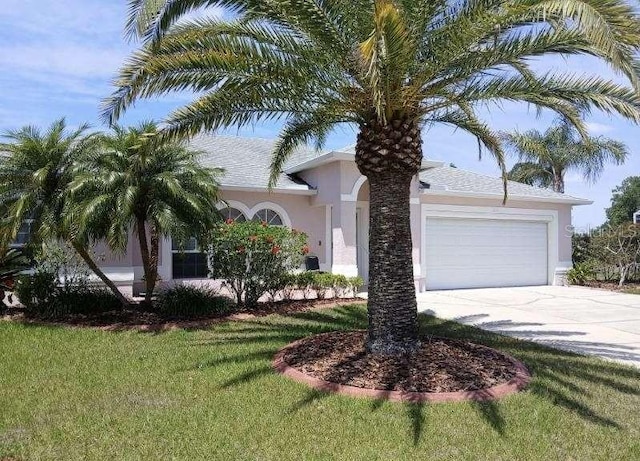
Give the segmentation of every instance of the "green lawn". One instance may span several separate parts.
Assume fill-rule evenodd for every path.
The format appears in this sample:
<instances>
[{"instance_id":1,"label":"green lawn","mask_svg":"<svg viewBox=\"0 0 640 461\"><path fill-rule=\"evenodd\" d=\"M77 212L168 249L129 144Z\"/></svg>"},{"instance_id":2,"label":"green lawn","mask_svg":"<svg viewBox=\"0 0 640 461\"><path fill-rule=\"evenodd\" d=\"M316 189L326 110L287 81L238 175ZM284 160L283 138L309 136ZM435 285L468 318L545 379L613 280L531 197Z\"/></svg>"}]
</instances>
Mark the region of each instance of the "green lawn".
<instances>
[{"instance_id":1,"label":"green lawn","mask_svg":"<svg viewBox=\"0 0 640 461\"><path fill-rule=\"evenodd\" d=\"M112 332L0 323L0 455L24 459L222 459L298 460L309 459L373 460L436 459L472 460L591 459L613 460L640 459L640 370L550 349L428 317L423 318L425 331L456 337L464 336L508 352L526 362L536 376L528 390L494 403L400 404L318 393L273 372L269 361L278 348L297 338L314 333L343 328L363 327L367 318L362 306L341 308L222 324L203 331L178 331L166 333Z\"/></svg>"}]
</instances>

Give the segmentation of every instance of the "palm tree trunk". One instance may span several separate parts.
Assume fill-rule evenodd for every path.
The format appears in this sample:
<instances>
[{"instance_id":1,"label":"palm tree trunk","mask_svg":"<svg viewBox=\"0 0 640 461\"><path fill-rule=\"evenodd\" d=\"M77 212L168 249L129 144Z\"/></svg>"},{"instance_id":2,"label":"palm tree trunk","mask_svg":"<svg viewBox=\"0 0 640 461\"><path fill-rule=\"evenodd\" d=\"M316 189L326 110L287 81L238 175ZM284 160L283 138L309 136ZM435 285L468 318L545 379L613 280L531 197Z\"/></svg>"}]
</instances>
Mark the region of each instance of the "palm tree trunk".
<instances>
[{"instance_id":1,"label":"palm tree trunk","mask_svg":"<svg viewBox=\"0 0 640 461\"><path fill-rule=\"evenodd\" d=\"M555 174L553 180L553 185L552 187L554 191L560 193L564 193L565 191L565 185L563 176L560 174Z\"/></svg>"},{"instance_id":2,"label":"palm tree trunk","mask_svg":"<svg viewBox=\"0 0 640 461\"><path fill-rule=\"evenodd\" d=\"M159 236L156 225L152 225L150 231L150 241L151 245L149 263L150 274L146 279L146 287L145 302L149 304L151 303L153 293L158 278L159 246Z\"/></svg>"},{"instance_id":3,"label":"palm tree trunk","mask_svg":"<svg viewBox=\"0 0 640 461\"><path fill-rule=\"evenodd\" d=\"M383 126L374 121L361 127L356 147L356 162L360 171L368 178L370 189L369 284L368 301L368 351L375 354L398 355L414 352L419 346L417 307L413 274L411 229L410 224L410 185L413 177L419 171L422 155L420 129L414 122L397 120Z\"/></svg>"},{"instance_id":4,"label":"palm tree trunk","mask_svg":"<svg viewBox=\"0 0 640 461\"><path fill-rule=\"evenodd\" d=\"M130 302L117 287L104 273L98 266L88 252L85 247L77 242L72 242L72 246L78 254L98 277L113 293L121 303L123 307L129 306Z\"/></svg>"},{"instance_id":5,"label":"palm tree trunk","mask_svg":"<svg viewBox=\"0 0 640 461\"><path fill-rule=\"evenodd\" d=\"M136 227L143 265L143 269L145 281L145 303L150 303L155 285L155 280L151 285L152 278L151 259L147 237L146 228L146 223L144 218L137 217Z\"/></svg>"}]
</instances>

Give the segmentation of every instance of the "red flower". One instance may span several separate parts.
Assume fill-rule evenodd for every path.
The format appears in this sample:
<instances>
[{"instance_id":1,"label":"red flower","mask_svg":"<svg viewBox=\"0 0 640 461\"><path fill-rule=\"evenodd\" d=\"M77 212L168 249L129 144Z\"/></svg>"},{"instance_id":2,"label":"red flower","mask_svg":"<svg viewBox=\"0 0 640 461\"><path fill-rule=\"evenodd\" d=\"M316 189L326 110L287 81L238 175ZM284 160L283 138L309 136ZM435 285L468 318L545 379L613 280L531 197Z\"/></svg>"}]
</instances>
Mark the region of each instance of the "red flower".
<instances>
[{"instance_id":1,"label":"red flower","mask_svg":"<svg viewBox=\"0 0 640 461\"><path fill-rule=\"evenodd\" d=\"M271 250L271 253L275 255L277 255L280 251L281 250L280 246L276 245L274 245Z\"/></svg>"},{"instance_id":2,"label":"red flower","mask_svg":"<svg viewBox=\"0 0 640 461\"><path fill-rule=\"evenodd\" d=\"M234 223L234 220L230 218L229 218L224 222L229 225L230 225Z\"/></svg>"},{"instance_id":3,"label":"red flower","mask_svg":"<svg viewBox=\"0 0 640 461\"><path fill-rule=\"evenodd\" d=\"M268 243L272 243L274 242L274 238L271 236L267 236L266 238L265 236L265 241Z\"/></svg>"},{"instance_id":4,"label":"red flower","mask_svg":"<svg viewBox=\"0 0 640 461\"><path fill-rule=\"evenodd\" d=\"M304 245L301 250L301 251L303 255L307 255L310 251L308 245Z\"/></svg>"},{"instance_id":5,"label":"red flower","mask_svg":"<svg viewBox=\"0 0 640 461\"><path fill-rule=\"evenodd\" d=\"M15 282L13 278L8 278L10 279L5 280L4 285L10 290L12 290L14 288L15 284Z\"/></svg>"},{"instance_id":6,"label":"red flower","mask_svg":"<svg viewBox=\"0 0 640 461\"><path fill-rule=\"evenodd\" d=\"M245 247L241 245L237 247L237 252L240 253L244 253L245 251Z\"/></svg>"},{"instance_id":7,"label":"red flower","mask_svg":"<svg viewBox=\"0 0 640 461\"><path fill-rule=\"evenodd\" d=\"M296 228L292 228L291 231L292 234L295 235L299 234L299 232Z\"/></svg>"},{"instance_id":8,"label":"red flower","mask_svg":"<svg viewBox=\"0 0 640 461\"><path fill-rule=\"evenodd\" d=\"M262 227L267 227L268 225L269 224L265 221L262 221L261 223Z\"/></svg>"},{"instance_id":9,"label":"red flower","mask_svg":"<svg viewBox=\"0 0 640 461\"><path fill-rule=\"evenodd\" d=\"M252 235L248 237L250 242L254 242L256 241L258 237L256 235Z\"/></svg>"}]
</instances>

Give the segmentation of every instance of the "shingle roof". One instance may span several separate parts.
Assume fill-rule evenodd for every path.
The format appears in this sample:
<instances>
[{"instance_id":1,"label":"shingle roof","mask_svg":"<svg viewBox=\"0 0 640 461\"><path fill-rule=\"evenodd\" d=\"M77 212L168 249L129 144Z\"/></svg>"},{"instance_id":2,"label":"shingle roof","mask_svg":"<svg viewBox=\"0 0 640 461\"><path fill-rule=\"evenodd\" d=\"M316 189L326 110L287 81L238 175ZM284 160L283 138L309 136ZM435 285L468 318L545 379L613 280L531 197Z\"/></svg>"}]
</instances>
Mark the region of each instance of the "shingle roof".
<instances>
[{"instance_id":1,"label":"shingle roof","mask_svg":"<svg viewBox=\"0 0 640 461\"><path fill-rule=\"evenodd\" d=\"M428 184L430 190L435 190L476 194L487 194L501 196L503 195L503 183L501 178L489 176L452 167L448 166L442 166L422 171L419 176L420 181ZM507 191L509 196L516 197L527 197L545 199L554 199L566 201L575 201L579 202L583 200L564 194L557 193L549 189L531 186L513 181L508 181Z\"/></svg>"},{"instance_id":2,"label":"shingle roof","mask_svg":"<svg viewBox=\"0 0 640 461\"><path fill-rule=\"evenodd\" d=\"M204 153L200 161L207 166L223 168L226 172L221 180L222 186L262 188L267 189L272 154L276 141L272 139L206 135L202 134L193 138L189 146ZM420 180L429 185L429 190L434 191L502 196L503 192L502 179L446 166L439 166L422 171L419 176ZM549 190L509 181L508 186L508 194L513 197L524 197L533 199L584 202L583 200ZM310 148L301 148L296 151L287 162L284 169L301 164L327 153ZM295 177L282 173L276 186L277 189L302 190L311 190L310 186ZM354 146L348 146L334 152L355 154Z\"/></svg>"},{"instance_id":3,"label":"shingle roof","mask_svg":"<svg viewBox=\"0 0 640 461\"><path fill-rule=\"evenodd\" d=\"M227 136L199 135L190 140L189 146L194 149L202 151L201 163L208 166L221 168L226 171L220 183L224 186L267 188L272 155L276 140ZM275 188L290 189L310 189L308 185L290 176L282 173ZM300 163L321 154L313 149L298 149L289 160L288 165Z\"/></svg>"}]
</instances>

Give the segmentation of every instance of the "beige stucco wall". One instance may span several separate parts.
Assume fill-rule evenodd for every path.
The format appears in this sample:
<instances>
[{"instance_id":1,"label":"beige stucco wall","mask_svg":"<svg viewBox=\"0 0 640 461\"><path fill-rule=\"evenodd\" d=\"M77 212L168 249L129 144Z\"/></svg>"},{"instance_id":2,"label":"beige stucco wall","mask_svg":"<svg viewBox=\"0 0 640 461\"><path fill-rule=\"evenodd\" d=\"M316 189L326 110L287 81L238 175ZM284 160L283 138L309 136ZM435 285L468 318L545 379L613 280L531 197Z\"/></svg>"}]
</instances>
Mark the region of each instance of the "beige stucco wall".
<instances>
[{"instance_id":1,"label":"beige stucco wall","mask_svg":"<svg viewBox=\"0 0 640 461\"><path fill-rule=\"evenodd\" d=\"M322 269L349 275L357 275L359 271L357 264L358 246L356 235L356 208L363 210L363 221L368 214L369 187L353 162L336 161L298 174L317 192L312 195L274 193L255 191L222 190L222 198L232 206L237 206L251 218L253 213L264 207L272 208L281 213L289 224L307 234L311 253L317 255ZM481 198L445 196L419 190L419 184L416 179L412 184L411 213L411 224L413 244L413 262L417 286L420 282L422 253L423 211L424 204L500 209L550 210L557 213L557 269L569 267L571 263L571 205L509 199L504 206L501 198ZM141 259L136 237L131 235L126 255L114 255L103 246L96 247L96 251L105 255L101 265L120 275L129 272L132 278L138 280L142 277ZM170 240L164 240L160 253L160 273L165 281L171 278L171 257Z\"/></svg>"}]
</instances>

